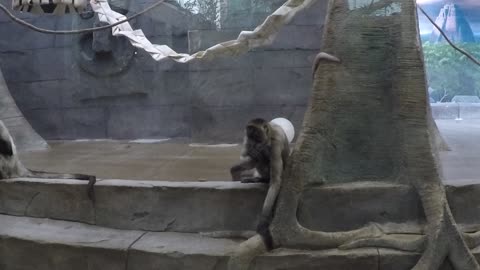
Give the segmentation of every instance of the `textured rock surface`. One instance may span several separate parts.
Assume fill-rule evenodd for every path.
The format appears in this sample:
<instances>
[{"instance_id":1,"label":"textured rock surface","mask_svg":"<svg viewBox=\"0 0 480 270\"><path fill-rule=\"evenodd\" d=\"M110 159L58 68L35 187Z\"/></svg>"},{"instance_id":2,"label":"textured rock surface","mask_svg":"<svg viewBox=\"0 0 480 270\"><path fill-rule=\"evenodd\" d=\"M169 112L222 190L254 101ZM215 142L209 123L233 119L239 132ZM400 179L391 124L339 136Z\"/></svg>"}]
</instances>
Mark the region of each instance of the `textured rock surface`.
<instances>
[{"instance_id":1,"label":"textured rock surface","mask_svg":"<svg viewBox=\"0 0 480 270\"><path fill-rule=\"evenodd\" d=\"M264 189L261 185L245 186L240 183L226 182L180 182L105 180L96 186L97 201L95 205L96 211L96 221L98 225L128 229L135 228L147 230L166 231L192 232L218 230L250 230L254 227L256 218L263 200Z\"/></svg>"},{"instance_id":2,"label":"textured rock surface","mask_svg":"<svg viewBox=\"0 0 480 270\"><path fill-rule=\"evenodd\" d=\"M131 248L127 269L143 270L170 269L174 270L189 269L207 270L214 269L226 269L226 264L229 254L233 251L237 244L235 241L224 239L216 239L204 237L197 234L159 233L147 233L141 240L134 244Z\"/></svg>"},{"instance_id":3,"label":"textured rock surface","mask_svg":"<svg viewBox=\"0 0 480 270\"><path fill-rule=\"evenodd\" d=\"M167 61L156 63L140 50L122 73L107 77L96 77L81 70L78 61L78 37L44 35L28 31L10 21L0 21L0 33L15 37L15 42L0 42L0 65L4 71L11 92L28 120L39 134L48 139L103 138L128 139L144 138L187 137L199 142L239 142L242 136L241 130L249 119L256 117L272 118L281 117L289 118L299 129L311 87L311 63L320 46L323 21L325 15L326 1L318 1L311 8L302 12L282 31L272 46L237 57L219 59L183 65ZM168 45L180 53L194 50L236 37L240 31L239 26L247 24L247 30L263 20L267 14L257 14L239 18L242 24L234 23L232 27L218 32L196 22L192 28L187 23L189 17L170 4L165 4L134 21L133 27L143 29L152 42ZM51 29L85 28L92 26L94 20L83 20L73 16L53 17L36 17L26 14L26 18L37 25ZM129 15L151 4L154 0L141 1L131 1ZM8 0L1 1L10 5Z\"/></svg>"},{"instance_id":4,"label":"textured rock surface","mask_svg":"<svg viewBox=\"0 0 480 270\"><path fill-rule=\"evenodd\" d=\"M227 239L212 239L197 234L149 232L118 230L70 222L0 215L0 268L7 270L55 270L116 270L120 269L135 270L163 269L168 270L226 270L226 258L240 242ZM348 251L343 251L334 249L322 251L307 251L279 249L257 257L251 270L293 270L316 269L343 270L347 269L366 270L409 270L418 258L418 254L395 251L384 249L368 248ZM440 270L452 269L447 265Z\"/></svg>"},{"instance_id":5,"label":"textured rock surface","mask_svg":"<svg viewBox=\"0 0 480 270\"><path fill-rule=\"evenodd\" d=\"M257 184L244 184L232 182L173 182L151 181L101 180L96 184L96 204L91 203L86 195L86 183L81 181L33 179L0 180L0 213L21 216L49 218L75 221L113 228L155 231L188 232L231 231L255 230L256 221L266 192L265 186ZM405 230L416 232L420 230L418 222L422 223L424 219L419 199L413 190L408 186L384 183L362 182L356 184L332 185L311 188L303 194L298 216L301 223L308 228L329 231L357 229L369 222L386 223L391 231L400 226ZM474 211L480 207L480 189L478 185L448 187L448 197L454 215L462 227L468 228L480 226L480 216Z\"/></svg>"},{"instance_id":6,"label":"textured rock surface","mask_svg":"<svg viewBox=\"0 0 480 270\"><path fill-rule=\"evenodd\" d=\"M27 179L17 180L2 180L0 190L0 212L20 216L24 215L32 217L46 217L55 219L70 220L94 224L95 222L95 214L93 206L86 195L86 182L77 180L67 180L68 185L65 180Z\"/></svg>"},{"instance_id":7,"label":"textured rock surface","mask_svg":"<svg viewBox=\"0 0 480 270\"><path fill-rule=\"evenodd\" d=\"M143 232L133 231L118 231L96 227L92 227L76 223L41 219L23 218L8 216L0 216L0 254L1 260L0 265L1 269L20 269L24 270L31 269L47 270L54 269L76 270L93 269L124 269L127 256L127 249L133 242L141 236Z\"/></svg>"},{"instance_id":8,"label":"textured rock surface","mask_svg":"<svg viewBox=\"0 0 480 270\"><path fill-rule=\"evenodd\" d=\"M322 187L313 187L305 190L299 208L298 217L302 225L310 229L322 231L346 231L355 229L370 222L376 222L381 224L388 223L406 223L417 222L416 218L421 221L424 220L423 213L418 196L411 187L404 185L400 185L370 182L362 182L358 183L345 185L334 185Z\"/></svg>"}]
</instances>

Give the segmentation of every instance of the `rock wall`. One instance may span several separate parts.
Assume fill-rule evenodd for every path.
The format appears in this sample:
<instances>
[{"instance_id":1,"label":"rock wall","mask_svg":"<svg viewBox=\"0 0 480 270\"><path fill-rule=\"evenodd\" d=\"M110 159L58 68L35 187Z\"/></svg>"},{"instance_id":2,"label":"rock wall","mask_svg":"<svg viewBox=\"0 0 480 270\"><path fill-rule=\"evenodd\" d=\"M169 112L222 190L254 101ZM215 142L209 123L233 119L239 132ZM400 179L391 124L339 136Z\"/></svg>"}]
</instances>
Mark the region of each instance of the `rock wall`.
<instances>
[{"instance_id":1,"label":"rock wall","mask_svg":"<svg viewBox=\"0 0 480 270\"><path fill-rule=\"evenodd\" d=\"M35 129L46 139L109 138L118 139L184 137L200 142L235 142L241 138L243 125L252 117L272 118L283 117L291 119L296 128L300 128L311 87L311 65L314 56L320 49L322 30L326 7L326 1L319 2L301 14L283 29L272 46L237 57L185 64L178 64L168 60L160 63L155 62L143 51L130 52L121 45L121 41L115 41L114 52L121 63L112 64L112 61L90 62L90 50L91 36L53 36L34 32L10 21L4 16L0 16L0 34L7 38L0 39L0 64L11 93L20 108ZM168 5L164 5L132 22L134 28L141 28L154 43L167 44L179 52L193 52L237 36L241 29L231 27L217 32L200 23L194 23L195 28L189 27L185 14ZM92 27L94 19L83 20L78 15L38 17L23 13L21 17L38 26L51 29L67 29ZM130 14L137 12L153 2L153 0L132 2ZM0 0L9 6L10 1Z\"/></svg>"},{"instance_id":2,"label":"rock wall","mask_svg":"<svg viewBox=\"0 0 480 270\"><path fill-rule=\"evenodd\" d=\"M6 84L0 69L0 119L7 127L16 144L17 150L21 151L45 149L47 147L47 143L35 132L20 111L12 97Z\"/></svg>"}]
</instances>

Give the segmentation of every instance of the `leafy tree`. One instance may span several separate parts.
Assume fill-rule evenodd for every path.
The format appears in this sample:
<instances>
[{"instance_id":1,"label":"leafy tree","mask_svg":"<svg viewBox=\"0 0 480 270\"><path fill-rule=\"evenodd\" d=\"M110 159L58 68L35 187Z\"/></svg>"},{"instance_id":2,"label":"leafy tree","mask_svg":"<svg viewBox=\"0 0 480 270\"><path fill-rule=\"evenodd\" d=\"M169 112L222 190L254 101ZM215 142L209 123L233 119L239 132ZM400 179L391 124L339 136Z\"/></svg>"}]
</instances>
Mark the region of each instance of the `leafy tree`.
<instances>
[{"instance_id":1,"label":"leafy tree","mask_svg":"<svg viewBox=\"0 0 480 270\"><path fill-rule=\"evenodd\" d=\"M184 8L194 14L199 14L206 20L211 22L215 22L217 21L219 17L218 8L218 0L187 0L183 2L183 4Z\"/></svg>"},{"instance_id":2,"label":"leafy tree","mask_svg":"<svg viewBox=\"0 0 480 270\"><path fill-rule=\"evenodd\" d=\"M464 55L458 52L449 45L445 43L441 43L433 44L427 41L423 45L423 49L428 83L431 88L435 89L430 95L437 101L448 102L456 95L480 95L480 73L478 67ZM480 58L480 43L466 43L458 45L472 54L476 58Z\"/></svg>"},{"instance_id":3,"label":"leafy tree","mask_svg":"<svg viewBox=\"0 0 480 270\"><path fill-rule=\"evenodd\" d=\"M247 18L249 14L256 12L271 13L284 3L284 0L212 0L186 0L182 2L183 7L192 13L201 15L205 20L212 22L217 22L220 18L220 14L225 11L221 9L226 8L222 5L225 3L228 3L228 9ZM230 14L226 13L224 15L228 16Z\"/></svg>"}]
</instances>

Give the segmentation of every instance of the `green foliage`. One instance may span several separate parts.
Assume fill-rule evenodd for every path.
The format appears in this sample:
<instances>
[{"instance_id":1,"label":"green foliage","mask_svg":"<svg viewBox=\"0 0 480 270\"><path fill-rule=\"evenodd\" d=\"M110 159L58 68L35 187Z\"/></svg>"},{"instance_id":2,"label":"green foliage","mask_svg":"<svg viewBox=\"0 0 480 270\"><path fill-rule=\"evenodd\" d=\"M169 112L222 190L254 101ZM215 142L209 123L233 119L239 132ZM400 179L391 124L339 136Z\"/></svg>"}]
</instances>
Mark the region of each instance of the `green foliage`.
<instances>
[{"instance_id":1,"label":"green foliage","mask_svg":"<svg viewBox=\"0 0 480 270\"><path fill-rule=\"evenodd\" d=\"M431 95L434 99L438 101L443 98L442 102L448 102L456 95L475 95L480 96L480 67L476 65L464 55L454 49L446 43L441 43L433 44L426 41L423 45L423 50L427 74L428 85L435 90ZM465 43L456 45L465 50L478 59L480 56L480 43Z\"/></svg>"},{"instance_id":2,"label":"green foliage","mask_svg":"<svg viewBox=\"0 0 480 270\"><path fill-rule=\"evenodd\" d=\"M237 13L241 13L242 11L246 15L256 12L262 12L271 13L284 3L284 0L228 0L228 9ZM221 12L223 12L221 9L222 6L220 2L224 0L185 0L181 2L183 7L189 11L193 14L198 14L202 16L205 20L212 22L216 22L219 18Z\"/></svg>"},{"instance_id":3,"label":"green foliage","mask_svg":"<svg viewBox=\"0 0 480 270\"><path fill-rule=\"evenodd\" d=\"M219 8L218 4L219 0L187 0L183 2L183 4L184 8L191 12L193 14L200 14L206 20L212 22L216 22L219 16L219 12L218 11Z\"/></svg>"}]
</instances>

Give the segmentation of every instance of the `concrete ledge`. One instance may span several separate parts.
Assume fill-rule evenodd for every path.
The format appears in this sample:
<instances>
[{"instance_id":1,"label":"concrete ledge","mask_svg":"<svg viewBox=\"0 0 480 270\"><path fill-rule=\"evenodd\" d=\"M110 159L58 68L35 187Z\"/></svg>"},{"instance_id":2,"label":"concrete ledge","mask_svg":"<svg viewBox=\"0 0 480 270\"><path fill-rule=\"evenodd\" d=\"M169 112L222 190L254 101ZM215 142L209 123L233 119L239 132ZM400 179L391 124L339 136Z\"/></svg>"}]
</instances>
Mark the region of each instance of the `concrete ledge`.
<instances>
[{"instance_id":1,"label":"concrete ledge","mask_svg":"<svg viewBox=\"0 0 480 270\"><path fill-rule=\"evenodd\" d=\"M0 213L19 216L39 217L74 221L114 228L159 231L191 232L225 230L251 230L255 227L257 216L260 211L266 189L265 185L255 184L245 184L230 182L175 182L153 181L106 180L98 181L95 187L96 203L92 203L86 195L86 181L73 180L31 179L23 178L0 181Z\"/></svg>"},{"instance_id":2,"label":"concrete ledge","mask_svg":"<svg viewBox=\"0 0 480 270\"><path fill-rule=\"evenodd\" d=\"M266 186L259 184L246 184L231 182L174 182L154 181L100 180L95 187L97 200L94 205L86 196L86 182L73 180L24 179L0 180L0 214L67 220L120 229L181 232L232 231L254 230L266 191ZM360 182L355 183L314 187L306 190L300 203L298 216L301 223L308 228L325 231L335 231L359 228L369 222L385 223L417 224L423 221L423 211L418 197L410 186L377 182ZM453 214L461 226L476 228L480 221L480 185L469 183L469 185L453 187L447 186L447 193Z\"/></svg>"},{"instance_id":3,"label":"concrete ledge","mask_svg":"<svg viewBox=\"0 0 480 270\"><path fill-rule=\"evenodd\" d=\"M8 216L0 215L0 269L37 270L63 269L68 270L100 269L111 270L124 269L127 258L127 250L130 245L143 234L138 231L121 231L90 226L72 222L56 221L41 219Z\"/></svg>"},{"instance_id":4,"label":"concrete ledge","mask_svg":"<svg viewBox=\"0 0 480 270\"><path fill-rule=\"evenodd\" d=\"M249 230L255 227L257 216L260 211L266 189L264 185L247 185L231 182L179 182L145 181L105 180L97 185L96 225L127 229L139 229L157 231L194 232L218 230Z\"/></svg>"},{"instance_id":5,"label":"concrete ledge","mask_svg":"<svg viewBox=\"0 0 480 270\"><path fill-rule=\"evenodd\" d=\"M0 215L0 269L33 270L106 270L126 269L131 270L225 270L228 257L240 242L226 239L214 239L191 233L171 233L130 231L111 229L77 223L36 218L16 217L5 215ZM382 270L409 270L419 258L419 254L408 253L386 249L367 248L348 251L333 250L315 251L307 251L279 249L256 258L251 270L263 270L280 269L284 270L317 269L342 270L348 269L365 270L377 269ZM450 269L447 264L442 270ZM475 250L477 256L479 251Z\"/></svg>"}]
</instances>

